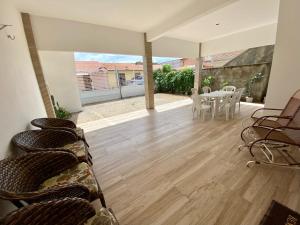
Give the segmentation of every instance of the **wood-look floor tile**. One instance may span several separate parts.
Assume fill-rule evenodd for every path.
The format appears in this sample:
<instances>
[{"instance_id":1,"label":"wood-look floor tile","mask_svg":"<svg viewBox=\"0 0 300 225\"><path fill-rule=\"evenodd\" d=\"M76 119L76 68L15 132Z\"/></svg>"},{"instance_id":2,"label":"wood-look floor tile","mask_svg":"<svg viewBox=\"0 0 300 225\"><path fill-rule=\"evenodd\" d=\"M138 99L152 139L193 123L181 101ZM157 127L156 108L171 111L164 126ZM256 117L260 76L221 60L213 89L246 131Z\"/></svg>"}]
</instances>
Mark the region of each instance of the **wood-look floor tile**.
<instances>
[{"instance_id":1,"label":"wood-look floor tile","mask_svg":"<svg viewBox=\"0 0 300 225\"><path fill-rule=\"evenodd\" d=\"M260 106L242 104L240 113L236 115L234 120L225 121L223 117L205 121L192 119L191 106L185 106L165 111L149 111L146 116L124 122L122 117L112 126L108 126L86 133L94 163L94 170L105 195L108 206L112 207L122 225L257 225L273 199L279 201L296 210L300 211L300 171L257 165L252 168L246 168L245 163L252 158L248 151L237 151L240 143L241 122Z\"/></svg>"}]
</instances>

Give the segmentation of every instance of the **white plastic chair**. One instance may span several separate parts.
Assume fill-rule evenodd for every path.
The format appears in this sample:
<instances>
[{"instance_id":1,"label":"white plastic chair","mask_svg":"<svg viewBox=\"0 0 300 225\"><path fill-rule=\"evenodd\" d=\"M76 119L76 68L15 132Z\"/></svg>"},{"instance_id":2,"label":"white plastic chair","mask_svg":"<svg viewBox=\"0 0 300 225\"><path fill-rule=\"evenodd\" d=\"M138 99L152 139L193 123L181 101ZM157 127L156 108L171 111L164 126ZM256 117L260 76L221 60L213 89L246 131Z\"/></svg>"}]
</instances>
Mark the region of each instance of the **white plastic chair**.
<instances>
[{"instance_id":1,"label":"white plastic chair","mask_svg":"<svg viewBox=\"0 0 300 225\"><path fill-rule=\"evenodd\" d=\"M211 92L211 88L209 86L206 86L202 87L203 94L204 93L210 93Z\"/></svg>"},{"instance_id":2,"label":"white plastic chair","mask_svg":"<svg viewBox=\"0 0 300 225\"><path fill-rule=\"evenodd\" d=\"M222 89L222 91L230 91L235 92L236 91L236 87L234 86L224 86Z\"/></svg>"},{"instance_id":3,"label":"white plastic chair","mask_svg":"<svg viewBox=\"0 0 300 225\"><path fill-rule=\"evenodd\" d=\"M239 95L239 92L236 92L232 95L227 95L227 96L223 98L223 100L220 105L220 110L225 112L226 118L226 120L229 120L230 118L234 118L235 111L236 107L237 100Z\"/></svg>"},{"instance_id":4,"label":"white plastic chair","mask_svg":"<svg viewBox=\"0 0 300 225\"><path fill-rule=\"evenodd\" d=\"M206 98L199 96L196 89L192 88L192 95L191 97L193 101L192 109L193 115L193 120L195 117L195 111L197 116L197 117L201 117L201 118L204 122L207 112L213 111L211 109L212 107L210 103Z\"/></svg>"},{"instance_id":5,"label":"white plastic chair","mask_svg":"<svg viewBox=\"0 0 300 225\"><path fill-rule=\"evenodd\" d=\"M238 91L237 92L239 93L237 98L237 102L235 102L239 104L239 112L240 110L240 106L241 98L245 90L245 88L240 88L236 90Z\"/></svg>"},{"instance_id":6,"label":"white plastic chair","mask_svg":"<svg viewBox=\"0 0 300 225\"><path fill-rule=\"evenodd\" d=\"M232 97L228 98L227 97L227 102L225 104L225 110L226 116L226 120L229 120L231 117L233 120L234 116L236 107L237 100L238 102L239 92L235 92Z\"/></svg>"}]
</instances>

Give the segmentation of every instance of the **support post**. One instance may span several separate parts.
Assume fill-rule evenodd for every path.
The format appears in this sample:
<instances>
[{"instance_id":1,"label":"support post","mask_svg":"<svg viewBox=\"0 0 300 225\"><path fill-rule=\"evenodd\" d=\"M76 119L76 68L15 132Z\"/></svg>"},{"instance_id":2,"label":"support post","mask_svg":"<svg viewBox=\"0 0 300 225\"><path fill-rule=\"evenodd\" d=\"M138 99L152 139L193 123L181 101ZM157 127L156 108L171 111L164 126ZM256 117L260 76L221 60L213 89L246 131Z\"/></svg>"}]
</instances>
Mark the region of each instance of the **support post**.
<instances>
[{"instance_id":1,"label":"support post","mask_svg":"<svg viewBox=\"0 0 300 225\"><path fill-rule=\"evenodd\" d=\"M26 38L29 51L31 58L31 59L38 84L42 98L46 111L48 117L55 117L55 113L53 107L50 95L48 91L47 87L42 68L39 57L38 52L35 41L31 23L30 15L27 13L21 13L22 20Z\"/></svg>"},{"instance_id":2,"label":"support post","mask_svg":"<svg viewBox=\"0 0 300 225\"><path fill-rule=\"evenodd\" d=\"M201 83L202 77L201 73L203 62L203 58L201 56L201 43L199 43L199 54L197 58L196 57L195 69L194 86L194 88L198 90L198 94L200 91L201 87Z\"/></svg>"},{"instance_id":3,"label":"support post","mask_svg":"<svg viewBox=\"0 0 300 225\"><path fill-rule=\"evenodd\" d=\"M152 44L151 42L147 42L147 36L145 32L144 37L144 48L145 52L143 58L143 64L144 80L145 94L146 108L149 109L154 109L154 85L153 74L152 55Z\"/></svg>"}]
</instances>

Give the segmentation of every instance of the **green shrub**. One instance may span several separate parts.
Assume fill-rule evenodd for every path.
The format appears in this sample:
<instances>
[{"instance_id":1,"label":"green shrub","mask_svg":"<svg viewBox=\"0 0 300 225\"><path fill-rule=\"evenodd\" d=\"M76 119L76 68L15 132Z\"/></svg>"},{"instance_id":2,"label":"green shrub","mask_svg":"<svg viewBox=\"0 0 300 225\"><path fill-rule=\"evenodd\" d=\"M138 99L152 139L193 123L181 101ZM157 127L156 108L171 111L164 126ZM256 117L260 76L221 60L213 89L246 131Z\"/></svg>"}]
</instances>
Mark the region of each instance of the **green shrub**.
<instances>
[{"instance_id":1,"label":"green shrub","mask_svg":"<svg viewBox=\"0 0 300 225\"><path fill-rule=\"evenodd\" d=\"M156 92L166 93L181 94L190 94L192 88L194 84L194 73L193 69L188 68L179 71L173 70L171 66L169 65L164 65L162 69L159 69L155 70L153 74L155 83Z\"/></svg>"},{"instance_id":2,"label":"green shrub","mask_svg":"<svg viewBox=\"0 0 300 225\"><path fill-rule=\"evenodd\" d=\"M212 87L213 83L214 85L215 78L213 76L210 75L203 77L202 83L201 81L202 87L206 86L211 87Z\"/></svg>"},{"instance_id":3,"label":"green shrub","mask_svg":"<svg viewBox=\"0 0 300 225\"><path fill-rule=\"evenodd\" d=\"M167 73L171 72L172 70L172 66L168 64L164 65L163 64L162 71L162 72L166 74Z\"/></svg>"}]
</instances>

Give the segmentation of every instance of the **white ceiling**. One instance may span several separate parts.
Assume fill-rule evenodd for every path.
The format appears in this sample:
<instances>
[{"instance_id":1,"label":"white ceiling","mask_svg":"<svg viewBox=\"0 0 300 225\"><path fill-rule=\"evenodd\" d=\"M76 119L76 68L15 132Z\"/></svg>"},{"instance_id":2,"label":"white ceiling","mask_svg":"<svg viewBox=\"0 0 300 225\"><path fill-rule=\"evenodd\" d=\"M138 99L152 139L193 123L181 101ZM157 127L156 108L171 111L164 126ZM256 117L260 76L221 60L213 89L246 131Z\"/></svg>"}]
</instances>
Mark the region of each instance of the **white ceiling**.
<instances>
[{"instance_id":1,"label":"white ceiling","mask_svg":"<svg viewBox=\"0 0 300 225\"><path fill-rule=\"evenodd\" d=\"M202 42L237 32L277 22L279 6L279 0L180 0L12 0L16 2L17 8L21 11L41 16L58 18L107 26L129 30L140 32L147 32L158 27L166 22L176 18L183 13L188 14L194 6L198 6L207 1L214 1L209 4L215 5L209 14L198 16L193 19L188 21L184 21L173 29L167 32L165 36L197 42ZM229 2L229 5L221 5L225 2ZM220 26L216 26L215 23L220 23Z\"/></svg>"},{"instance_id":2,"label":"white ceiling","mask_svg":"<svg viewBox=\"0 0 300 225\"><path fill-rule=\"evenodd\" d=\"M233 3L211 13L205 16L199 18L190 23L168 32L166 36L192 41L198 42L202 42L218 38L242 31L251 29L263 26L270 24L276 23L278 19L279 5L279 0L240 0ZM220 25L216 27L216 23L220 23Z\"/></svg>"},{"instance_id":3,"label":"white ceiling","mask_svg":"<svg viewBox=\"0 0 300 225\"><path fill-rule=\"evenodd\" d=\"M48 17L52 17L89 23L107 26L141 32L145 32L158 25L167 19L175 15L183 9L196 2L200 2L205 0L15 0L19 10L25 12L40 16Z\"/></svg>"}]
</instances>

